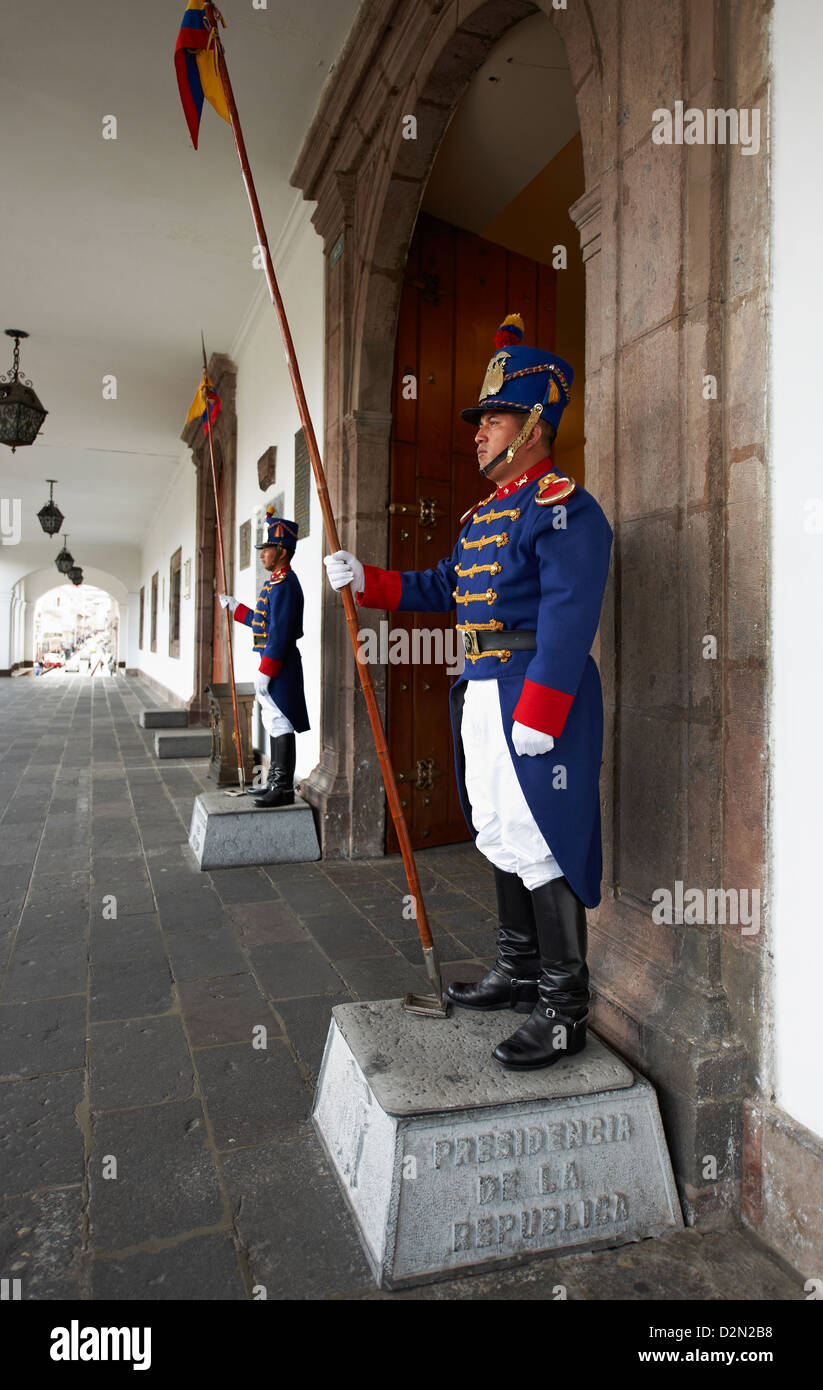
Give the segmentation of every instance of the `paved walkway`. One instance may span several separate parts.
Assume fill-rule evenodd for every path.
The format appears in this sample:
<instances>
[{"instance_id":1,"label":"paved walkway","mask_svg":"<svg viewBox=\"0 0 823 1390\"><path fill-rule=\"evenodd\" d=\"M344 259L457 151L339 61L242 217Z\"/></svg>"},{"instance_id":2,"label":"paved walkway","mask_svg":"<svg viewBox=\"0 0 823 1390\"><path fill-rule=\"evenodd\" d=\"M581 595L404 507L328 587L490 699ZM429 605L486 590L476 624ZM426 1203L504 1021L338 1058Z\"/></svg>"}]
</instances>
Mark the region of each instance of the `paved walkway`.
<instances>
[{"instance_id":1,"label":"paved walkway","mask_svg":"<svg viewBox=\"0 0 823 1390\"><path fill-rule=\"evenodd\" d=\"M690 1231L612 1251L547 1258L515 1269L393 1294L376 1291L343 1201L310 1126L310 1109L332 1005L352 999L386 998L426 987L413 925L401 916L405 883L399 859L200 872L186 843L194 796L209 784L205 762L156 762L152 734L137 725L138 709L157 702L138 681L49 677L0 681L0 961L4 966L0 1006L0 1276L20 1280L23 1299L244 1300L261 1284L270 1299L547 1299L563 1283L570 1299L802 1299L803 1283L742 1233L702 1234ZM422 884L443 962L470 961L479 976L493 949L493 882L485 862L468 844L419 855ZM268 1028L267 1050L251 1047L252 1028Z\"/></svg>"}]
</instances>

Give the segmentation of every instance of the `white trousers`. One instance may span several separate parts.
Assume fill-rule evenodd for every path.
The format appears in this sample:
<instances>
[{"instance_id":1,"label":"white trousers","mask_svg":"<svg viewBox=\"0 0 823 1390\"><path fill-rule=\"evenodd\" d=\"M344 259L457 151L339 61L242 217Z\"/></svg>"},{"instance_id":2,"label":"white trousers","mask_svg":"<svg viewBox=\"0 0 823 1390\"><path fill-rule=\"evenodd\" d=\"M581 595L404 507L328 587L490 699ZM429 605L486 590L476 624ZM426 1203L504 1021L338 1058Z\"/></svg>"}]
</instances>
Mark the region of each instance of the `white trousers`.
<instances>
[{"instance_id":1,"label":"white trousers","mask_svg":"<svg viewBox=\"0 0 823 1390\"><path fill-rule=\"evenodd\" d=\"M494 678L467 681L462 720L462 737L465 756L466 786L477 836L477 848L496 866L505 872L517 873L529 891L564 875L533 817L517 778L504 734L497 682Z\"/></svg>"},{"instance_id":2,"label":"white trousers","mask_svg":"<svg viewBox=\"0 0 823 1390\"><path fill-rule=\"evenodd\" d=\"M270 737L275 738L295 731L292 724L279 708L270 695L261 696L258 694L257 698L261 708L261 718L264 729Z\"/></svg>"}]
</instances>

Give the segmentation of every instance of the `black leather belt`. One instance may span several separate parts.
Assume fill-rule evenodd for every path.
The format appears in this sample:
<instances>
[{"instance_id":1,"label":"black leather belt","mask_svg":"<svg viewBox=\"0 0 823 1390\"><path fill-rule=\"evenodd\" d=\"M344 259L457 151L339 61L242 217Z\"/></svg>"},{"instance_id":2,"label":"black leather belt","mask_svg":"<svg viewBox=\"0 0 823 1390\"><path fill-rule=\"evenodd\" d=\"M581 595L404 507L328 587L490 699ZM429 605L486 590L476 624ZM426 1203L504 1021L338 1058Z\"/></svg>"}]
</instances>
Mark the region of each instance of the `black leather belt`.
<instances>
[{"instance_id":1,"label":"black leather belt","mask_svg":"<svg viewBox=\"0 0 823 1390\"><path fill-rule=\"evenodd\" d=\"M513 650L537 650L536 632L520 630L481 630L469 627L461 627L465 651L468 658L474 660L484 655L495 655L506 661Z\"/></svg>"}]
</instances>

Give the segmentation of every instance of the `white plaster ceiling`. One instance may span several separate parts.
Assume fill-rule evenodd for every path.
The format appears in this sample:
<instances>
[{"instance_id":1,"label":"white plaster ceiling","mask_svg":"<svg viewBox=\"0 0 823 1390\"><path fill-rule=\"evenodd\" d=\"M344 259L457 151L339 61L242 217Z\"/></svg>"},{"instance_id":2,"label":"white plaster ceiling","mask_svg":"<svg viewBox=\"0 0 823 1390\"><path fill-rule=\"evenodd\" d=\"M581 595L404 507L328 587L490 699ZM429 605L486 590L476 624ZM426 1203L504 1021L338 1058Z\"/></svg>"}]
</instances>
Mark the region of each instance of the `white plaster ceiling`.
<instances>
[{"instance_id":1,"label":"white plaster ceiling","mask_svg":"<svg viewBox=\"0 0 823 1390\"><path fill-rule=\"evenodd\" d=\"M252 268L253 229L229 126L204 104L198 153L191 146L177 90L172 54L186 0L115 0L4 0L0 25L0 121L3 200L0 209L0 328L21 327L32 335L22 346L21 366L50 412L37 444L14 454L0 447L0 495L22 498L25 542L41 541L46 563L55 544L41 534L35 514L48 495L45 477L59 479L55 494L76 554L86 540L140 544L179 463L180 433L199 378L201 325L210 351L227 351L254 297L261 272ZM224 43L270 241L274 245L298 194L287 182L321 90L357 11L357 0L268 0L267 9L253 9L250 0L225 0ZM118 400L103 400L102 377L117 375ZM10 365L12 342L0 333L0 372ZM102 139L103 117L117 116L117 140Z\"/></svg>"},{"instance_id":2,"label":"white plaster ceiling","mask_svg":"<svg viewBox=\"0 0 823 1390\"><path fill-rule=\"evenodd\" d=\"M436 159L423 204L427 212L479 235L564 146L580 127L564 44L543 13L525 19L504 35L472 79L449 126Z\"/></svg>"}]
</instances>

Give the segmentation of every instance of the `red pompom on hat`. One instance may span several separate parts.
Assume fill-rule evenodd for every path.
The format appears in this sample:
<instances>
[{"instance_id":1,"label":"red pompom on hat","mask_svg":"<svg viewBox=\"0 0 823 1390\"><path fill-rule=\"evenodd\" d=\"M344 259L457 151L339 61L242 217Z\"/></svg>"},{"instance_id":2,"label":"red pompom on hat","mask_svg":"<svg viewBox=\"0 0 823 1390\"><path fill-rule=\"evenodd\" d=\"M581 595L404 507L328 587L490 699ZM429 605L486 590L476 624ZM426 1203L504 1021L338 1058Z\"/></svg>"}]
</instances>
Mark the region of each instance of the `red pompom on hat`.
<instances>
[{"instance_id":1,"label":"red pompom on hat","mask_svg":"<svg viewBox=\"0 0 823 1390\"><path fill-rule=\"evenodd\" d=\"M521 342L524 334L524 323L519 313L508 315L495 334L495 345L498 350Z\"/></svg>"}]
</instances>

